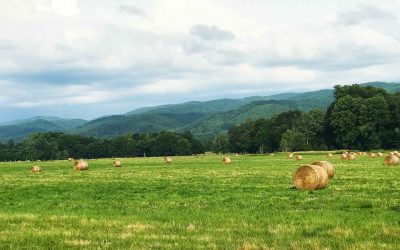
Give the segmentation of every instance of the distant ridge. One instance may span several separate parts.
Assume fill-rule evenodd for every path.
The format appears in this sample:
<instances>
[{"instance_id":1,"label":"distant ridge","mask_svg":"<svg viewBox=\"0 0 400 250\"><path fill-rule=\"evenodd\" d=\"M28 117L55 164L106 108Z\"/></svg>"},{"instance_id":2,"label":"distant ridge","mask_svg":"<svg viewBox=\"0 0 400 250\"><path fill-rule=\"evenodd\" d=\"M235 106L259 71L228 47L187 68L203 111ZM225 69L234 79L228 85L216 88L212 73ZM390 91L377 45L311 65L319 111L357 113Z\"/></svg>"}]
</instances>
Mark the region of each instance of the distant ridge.
<instances>
[{"instance_id":1,"label":"distant ridge","mask_svg":"<svg viewBox=\"0 0 400 250\"><path fill-rule=\"evenodd\" d=\"M123 135L129 132L156 132L164 130L177 131L190 131L199 138L211 139L218 133L225 132L233 125L241 123L247 119L267 118L279 113L293 109L307 111L315 108L326 109L333 100L333 89L324 89L322 90L299 93L284 93L267 96L254 96L238 99L223 99L200 102L194 101L183 103L140 108L121 115L104 116L90 121L79 119L65 119L54 117L41 116L0 124L0 141L5 141L10 139L21 140L31 133L50 131L60 131L104 138ZM393 93L400 91L400 83L374 82L368 82L360 85L379 87Z\"/></svg>"}]
</instances>

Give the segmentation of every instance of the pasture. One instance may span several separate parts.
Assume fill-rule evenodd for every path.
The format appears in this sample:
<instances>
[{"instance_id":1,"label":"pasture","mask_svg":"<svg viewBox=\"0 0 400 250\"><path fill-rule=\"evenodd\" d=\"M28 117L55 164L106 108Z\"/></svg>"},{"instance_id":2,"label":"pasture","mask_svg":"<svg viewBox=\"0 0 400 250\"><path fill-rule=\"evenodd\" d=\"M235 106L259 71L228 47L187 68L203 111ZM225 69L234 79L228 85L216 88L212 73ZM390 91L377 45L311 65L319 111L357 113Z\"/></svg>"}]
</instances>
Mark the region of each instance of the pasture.
<instances>
[{"instance_id":1,"label":"pasture","mask_svg":"<svg viewBox=\"0 0 400 250\"><path fill-rule=\"evenodd\" d=\"M139 158L121 159L122 168L112 168L113 159L89 160L89 171L73 171L73 163L66 161L42 162L0 163L0 249L64 249L68 248L83 249L101 248L108 249L288 249L395 249L400 247L400 167L388 167L383 165L383 158L370 158L359 155L355 161L342 161L339 154L328 160L335 165L336 173L326 190L304 191L293 189L293 175L299 165L327 159L321 154L303 154L304 160L300 161L289 159L283 153L272 156L231 156L232 165L223 165L221 156L213 155L193 157L174 157L171 164L165 164L162 158ZM31 172L32 165L40 165L43 171L36 174Z\"/></svg>"}]
</instances>

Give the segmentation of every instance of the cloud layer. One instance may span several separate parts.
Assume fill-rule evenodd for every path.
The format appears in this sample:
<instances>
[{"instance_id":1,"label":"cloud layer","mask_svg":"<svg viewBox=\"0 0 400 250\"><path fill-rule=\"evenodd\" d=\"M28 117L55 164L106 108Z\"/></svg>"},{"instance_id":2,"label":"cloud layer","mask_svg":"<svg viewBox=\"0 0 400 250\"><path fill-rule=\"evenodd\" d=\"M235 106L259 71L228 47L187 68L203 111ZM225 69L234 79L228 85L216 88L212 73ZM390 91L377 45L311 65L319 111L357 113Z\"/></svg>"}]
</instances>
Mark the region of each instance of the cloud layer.
<instances>
[{"instance_id":1,"label":"cloud layer","mask_svg":"<svg viewBox=\"0 0 400 250\"><path fill-rule=\"evenodd\" d=\"M372 81L398 81L400 77L400 25L399 18L400 4L396 1L325 1L317 2L309 0L296 1L260 0L239 1L217 0L186 1L182 0L165 1L159 0L119 1L92 0L15 0L0 2L0 89L1 121L37 115L52 115L91 118L107 114L126 112L138 107L187 101L269 94L287 91L296 91L326 88L336 84Z\"/></svg>"}]
</instances>

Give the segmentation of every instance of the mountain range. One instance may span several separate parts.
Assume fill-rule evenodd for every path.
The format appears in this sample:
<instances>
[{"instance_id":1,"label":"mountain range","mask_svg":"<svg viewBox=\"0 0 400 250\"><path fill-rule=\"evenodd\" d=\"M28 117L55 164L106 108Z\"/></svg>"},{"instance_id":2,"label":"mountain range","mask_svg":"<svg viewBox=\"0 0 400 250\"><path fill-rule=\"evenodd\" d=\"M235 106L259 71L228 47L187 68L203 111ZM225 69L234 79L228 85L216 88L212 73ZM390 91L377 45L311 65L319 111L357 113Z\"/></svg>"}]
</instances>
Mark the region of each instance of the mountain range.
<instances>
[{"instance_id":1,"label":"mountain range","mask_svg":"<svg viewBox=\"0 0 400 250\"><path fill-rule=\"evenodd\" d=\"M129 132L155 132L166 130L181 132L190 131L197 137L201 139L209 139L221 132L225 132L232 126L243 122L248 119L268 118L279 113L294 109L305 111L317 108L325 110L333 100L333 90L329 89L300 93L285 93L268 96L255 96L239 99L223 99L201 102L195 101L179 104L140 108L124 114L107 116L89 121L78 119L63 119L55 117L46 117L42 116L0 124L0 141L6 141L12 139L16 141L22 140L31 133L51 131L57 131L104 138L123 135ZM400 92L400 83L370 82L361 85L373 86L383 88L389 92Z\"/></svg>"}]
</instances>

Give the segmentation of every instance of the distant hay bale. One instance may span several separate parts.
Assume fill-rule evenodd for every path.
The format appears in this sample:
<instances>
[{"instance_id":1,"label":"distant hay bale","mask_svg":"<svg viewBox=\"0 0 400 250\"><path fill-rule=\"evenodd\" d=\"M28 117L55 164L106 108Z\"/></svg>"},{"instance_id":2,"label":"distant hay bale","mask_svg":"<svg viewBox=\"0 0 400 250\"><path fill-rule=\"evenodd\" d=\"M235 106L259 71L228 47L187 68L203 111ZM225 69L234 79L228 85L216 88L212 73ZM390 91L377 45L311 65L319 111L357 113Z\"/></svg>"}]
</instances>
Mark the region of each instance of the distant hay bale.
<instances>
[{"instance_id":1,"label":"distant hay bale","mask_svg":"<svg viewBox=\"0 0 400 250\"><path fill-rule=\"evenodd\" d=\"M346 151L344 151L343 154L347 154L345 155L350 154Z\"/></svg>"},{"instance_id":2,"label":"distant hay bale","mask_svg":"<svg viewBox=\"0 0 400 250\"><path fill-rule=\"evenodd\" d=\"M329 162L325 161L316 161L318 162L314 162L310 165L314 165L322 167L327 173L329 178L330 179L334 177L335 170L333 165Z\"/></svg>"},{"instance_id":3,"label":"distant hay bale","mask_svg":"<svg viewBox=\"0 0 400 250\"><path fill-rule=\"evenodd\" d=\"M31 169L31 170L33 173L37 173L41 172L41 170L40 166L33 166Z\"/></svg>"},{"instance_id":4,"label":"distant hay bale","mask_svg":"<svg viewBox=\"0 0 400 250\"><path fill-rule=\"evenodd\" d=\"M295 158L297 160L303 160L303 157L300 155L296 155Z\"/></svg>"},{"instance_id":5,"label":"distant hay bale","mask_svg":"<svg viewBox=\"0 0 400 250\"><path fill-rule=\"evenodd\" d=\"M341 159L343 160L347 160L347 157L348 155L344 153L341 154Z\"/></svg>"},{"instance_id":6,"label":"distant hay bale","mask_svg":"<svg viewBox=\"0 0 400 250\"><path fill-rule=\"evenodd\" d=\"M332 153L328 153L327 156L327 158L332 158L333 156L333 154Z\"/></svg>"},{"instance_id":7,"label":"distant hay bale","mask_svg":"<svg viewBox=\"0 0 400 250\"><path fill-rule=\"evenodd\" d=\"M314 165L304 165L300 167L299 167L295 173L294 178L294 184L297 189L313 190L318 189L323 189L327 187L329 182L329 178L327 173L322 167Z\"/></svg>"},{"instance_id":8,"label":"distant hay bale","mask_svg":"<svg viewBox=\"0 0 400 250\"><path fill-rule=\"evenodd\" d=\"M276 155L273 153L268 154L271 156L272 156Z\"/></svg>"},{"instance_id":9,"label":"distant hay bale","mask_svg":"<svg viewBox=\"0 0 400 250\"><path fill-rule=\"evenodd\" d=\"M379 152L375 155L378 157L383 157L383 153Z\"/></svg>"},{"instance_id":10,"label":"distant hay bale","mask_svg":"<svg viewBox=\"0 0 400 250\"><path fill-rule=\"evenodd\" d=\"M289 153L287 157L289 159L293 159L294 156L293 153Z\"/></svg>"},{"instance_id":11,"label":"distant hay bale","mask_svg":"<svg viewBox=\"0 0 400 250\"><path fill-rule=\"evenodd\" d=\"M88 170L88 164L87 162L83 160L78 160L80 161L75 161L74 164L74 170L79 171L83 171Z\"/></svg>"},{"instance_id":12,"label":"distant hay bale","mask_svg":"<svg viewBox=\"0 0 400 250\"><path fill-rule=\"evenodd\" d=\"M237 153L234 155L237 157L240 155Z\"/></svg>"},{"instance_id":13,"label":"distant hay bale","mask_svg":"<svg viewBox=\"0 0 400 250\"><path fill-rule=\"evenodd\" d=\"M113 167L121 167L122 165L120 161L119 160L115 160L113 163Z\"/></svg>"},{"instance_id":14,"label":"distant hay bale","mask_svg":"<svg viewBox=\"0 0 400 250\"><path fill-rule=\"evenodd\" d=\"M169 164L172 163L172 158L170 157L165 157L164 159L165 163Z\"/></svg>"},{"instance_id":15,"label":"distant hay bale","mask_svg":"<svg viewBox=\"0 0 400 250\"><path fill-rule=\"evenodd\" d=\"M223 157L223 163L226 164L231 164L232 162L232 160L228 157Z\"/></svg>"},{"instance_id":16,"label":"distant hay bale","mask_svg":"<svg viewBox=\"0 0 400 250\"><path fill-rule=\"evenodd\" d=\"M400 161L399 157L398 157L394 155L390 156L386 156L384 160L384 164L388 166L391 166L400 165Z\"/></svg>"},{"instance_id":17,"label":"distant hay bale","mask_svg":"<svg viewBox=\"0 0 400 250\"><path fill-rule=\"evenodd\" d=\"M350 160L351 161L356 159L356 156L354 154L351 154L347 155L347 160Z\"/></svg>"},{"instance_id":18,"label":"distant hay bale","mask_svg":"<svg viewBox=\"0 0 400 250\"><path fill-rule=\"evenodd\" d=\"M369 153L369 157L371 158L375 158L378 156L374 153Z\"/></svg>"},{"instance_id":19,"label":"distant hay bale","mask_svg":"<svg viewBox=\"0 0 400 250\"><path fill-rule=\"evenodd\" d=\"M68 162L69 160L70 162L75 160L72 158L68 158Z\"/></svg>"}]
</instances>

